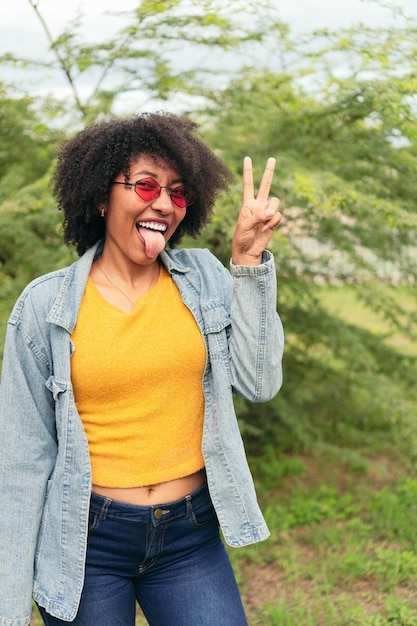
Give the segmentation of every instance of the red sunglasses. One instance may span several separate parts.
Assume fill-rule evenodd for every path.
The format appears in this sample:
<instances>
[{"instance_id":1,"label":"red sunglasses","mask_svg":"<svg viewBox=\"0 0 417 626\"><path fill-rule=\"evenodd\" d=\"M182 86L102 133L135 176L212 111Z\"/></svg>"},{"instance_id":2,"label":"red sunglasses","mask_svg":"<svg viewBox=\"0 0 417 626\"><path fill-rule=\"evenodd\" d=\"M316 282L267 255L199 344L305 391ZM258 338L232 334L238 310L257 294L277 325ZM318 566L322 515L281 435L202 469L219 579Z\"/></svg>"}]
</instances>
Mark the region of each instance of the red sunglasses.
<instances>
[{"instance_id":1,"label":"red sunglasses","mask_svg":"<svg viewBox=\"0 0 417 626\"><path fill-rule=\"evenodd\" d=\"M137 195L146 202L154 200L159 197L162 189L166 189L172 203L179 208L184 208L189 206L194 203L195 197L194 192L188 189L183 185L174 188L166 186L162 186L152 178L146 178L132 183L115 181L111 184L118 184L123 185L126 187L133 187Z\"/></svg>"}]
</instances>

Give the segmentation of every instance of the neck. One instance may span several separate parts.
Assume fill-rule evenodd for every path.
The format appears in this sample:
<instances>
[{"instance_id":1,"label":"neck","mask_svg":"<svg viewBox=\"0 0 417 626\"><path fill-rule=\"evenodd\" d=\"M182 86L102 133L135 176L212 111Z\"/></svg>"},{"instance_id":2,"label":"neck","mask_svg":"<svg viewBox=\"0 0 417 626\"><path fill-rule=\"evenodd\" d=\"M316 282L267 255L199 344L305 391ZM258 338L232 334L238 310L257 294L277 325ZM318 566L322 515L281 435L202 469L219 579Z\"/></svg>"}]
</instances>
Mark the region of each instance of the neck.
<instances>
[{"instance_id":1,"label":"neck","mask_svg":"<svg viewBox=\"0 0 417 626\"><path fill-rule=\"evenodd\" d=\"M109 263L104 255L94 262L90 275L93 281L105 299L122 309L127 311L132 310L137 300L148 292L157 282L159 275L159 264L157 260L149 265L143 266L136 266L135 271L121 271L116 264Z\"/></svg>"},{"instance_id":2,"label":"neck","mask_svg":"<svg viewBox=\"0 0 417 626\"><path fill-rule=\"evenodd\" d=\"M150 280L159 274L159 263L158 258L145 265L141 265L133 262L123 257L121 258L115 255L106 252L105 247L102 254L98 260L101 268L114 280L123 287L135 289L145 281Z\"/></svg>"}]
</instances>

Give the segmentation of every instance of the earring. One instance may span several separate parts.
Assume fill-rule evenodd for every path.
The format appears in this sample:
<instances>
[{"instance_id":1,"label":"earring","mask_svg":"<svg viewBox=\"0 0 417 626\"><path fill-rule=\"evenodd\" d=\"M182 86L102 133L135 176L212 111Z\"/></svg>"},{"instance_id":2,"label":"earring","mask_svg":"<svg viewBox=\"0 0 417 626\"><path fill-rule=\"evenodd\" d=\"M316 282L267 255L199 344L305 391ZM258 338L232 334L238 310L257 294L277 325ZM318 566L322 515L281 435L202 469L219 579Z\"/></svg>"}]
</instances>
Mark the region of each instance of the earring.
<instances>
[{"instance_id":1,"label":"earring","mask_svg":"<svg viewBox=\"0 0 417 626\"><path fill-rule=\"evenodd\" d=\"M101 211L100 213L102 218L104 218L105 214L105 208L103 207L102 206Z\"/></svg>"}]
</instances>

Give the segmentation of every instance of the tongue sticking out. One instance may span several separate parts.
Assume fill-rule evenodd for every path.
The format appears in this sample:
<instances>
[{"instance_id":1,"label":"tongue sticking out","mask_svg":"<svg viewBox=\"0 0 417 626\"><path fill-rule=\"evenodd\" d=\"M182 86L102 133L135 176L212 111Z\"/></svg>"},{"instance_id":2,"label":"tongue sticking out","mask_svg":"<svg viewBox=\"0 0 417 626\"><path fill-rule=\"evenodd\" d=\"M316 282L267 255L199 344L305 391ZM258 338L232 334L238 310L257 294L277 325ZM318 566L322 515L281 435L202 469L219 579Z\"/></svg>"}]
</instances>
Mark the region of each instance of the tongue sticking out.
<instances>
[{"instance_id":1,"label":"tongue sticking out","mask_svg":"<svg viewBox=\"0 0 417 626\"><path fill-rule=\"evenodd\" d=\"M148 258L155 258L164 248L166 243L163 235L160 231L152 230L147 228L140 227L138 230L140 235L144 242L146 254Z\"/></svg>"}]
</instances>

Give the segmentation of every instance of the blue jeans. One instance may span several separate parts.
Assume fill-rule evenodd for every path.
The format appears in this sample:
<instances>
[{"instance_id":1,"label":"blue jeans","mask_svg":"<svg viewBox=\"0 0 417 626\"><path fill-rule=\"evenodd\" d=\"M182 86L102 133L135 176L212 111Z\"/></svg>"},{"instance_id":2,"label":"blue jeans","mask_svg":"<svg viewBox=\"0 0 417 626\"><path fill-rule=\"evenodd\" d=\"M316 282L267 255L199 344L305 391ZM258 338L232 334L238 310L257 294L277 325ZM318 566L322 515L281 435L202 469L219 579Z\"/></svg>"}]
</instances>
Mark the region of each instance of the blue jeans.
<instances>
[{"instance_id":1,"label":"blue jeans","mask_svg":"<svg viewBox=\"0 0 417 626\"><path fill-rule=\"evenodd\" d=\"M204 485L186 497L156 506L138 506L123 503L92 493L90 510L90 527L87 551L85 583L76 619L70 623L76 626L134 626L137 600L150 626L247 626L247 622L231 565L220 536L218 521L206 485ZM69 624L47 614L43 608L39 607L44 623L48 626Z\"/></svg>"}]
</instances>

